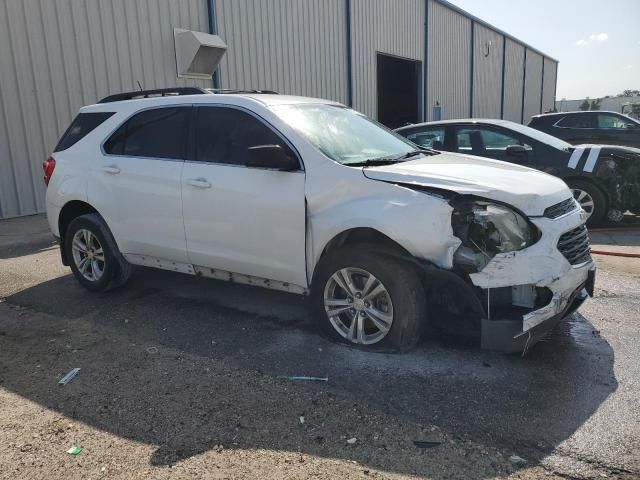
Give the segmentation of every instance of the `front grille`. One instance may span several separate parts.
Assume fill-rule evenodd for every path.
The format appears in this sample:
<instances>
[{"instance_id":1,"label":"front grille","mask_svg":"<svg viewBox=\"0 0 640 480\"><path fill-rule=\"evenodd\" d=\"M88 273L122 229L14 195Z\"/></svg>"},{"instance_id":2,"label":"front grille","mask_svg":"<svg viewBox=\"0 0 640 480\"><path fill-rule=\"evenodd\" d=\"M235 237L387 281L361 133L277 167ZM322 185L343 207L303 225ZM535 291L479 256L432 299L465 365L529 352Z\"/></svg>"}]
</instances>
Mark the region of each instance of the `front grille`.
<instances>
[{"instance_id":1,"label":"front grille","mask_svg":"<svg viewBox=\"0 0 640 480\"><path fill-rule=\"evenodd\" d=\"M569 262L570 264L575 265L583 263L591 259L590 252L590 248L588 234L586 226L583 225L563 234L560 238L557 245L558 249Z\"/></svg>"},{"instance_id":2,"label":"front grille","mask_svg":"<svg viewBox=\"0 0 640 480\"><path fill-rule=\"evenodd\" d=\"M577 209L577 205L573 198L570 198L566 200L546 208L543 215L548 218L553 219L557 218L576 209Z\"/></svg>"}]
</instances>

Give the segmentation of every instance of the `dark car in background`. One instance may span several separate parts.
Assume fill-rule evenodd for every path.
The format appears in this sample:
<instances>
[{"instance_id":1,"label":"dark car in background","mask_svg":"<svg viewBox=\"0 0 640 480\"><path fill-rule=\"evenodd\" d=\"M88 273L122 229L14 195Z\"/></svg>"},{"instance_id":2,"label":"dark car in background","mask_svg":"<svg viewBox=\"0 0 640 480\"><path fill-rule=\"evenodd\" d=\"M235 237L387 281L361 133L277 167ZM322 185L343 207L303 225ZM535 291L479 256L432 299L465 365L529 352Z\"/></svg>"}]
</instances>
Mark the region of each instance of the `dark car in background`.
<instances>
[{"instance_id":1,"label":"dark car in background","mask_svg":"<svg viewBox=\"0 0 640 480\"><path fill-rule=\"evenodd\" d=\"M395 131L422 147L438 150L491 158L541 170L564 180L572 190L575 198L589 215L589 225L601 224L606 220L617 222L621 220L624 212L628 210L640 214L640 149L628 147L601 145L590 145L574 146L562 140L535 129L505 120L485 119L460 119L409 125Z\"/></svg>"},{"instance_id":2,"label":"dark car in background","mask_svg":"<svg viewBox=\"0 0 640 480\"><path fill-rule=\"evenodd\" d=\"M581 111L575 112L552 113L533 116L529 122L529 126L564 140L574 145L591 143L596 144L619 145L640 148L640 122L626 115L608 111Z\"/></svg>"}]
</instances>

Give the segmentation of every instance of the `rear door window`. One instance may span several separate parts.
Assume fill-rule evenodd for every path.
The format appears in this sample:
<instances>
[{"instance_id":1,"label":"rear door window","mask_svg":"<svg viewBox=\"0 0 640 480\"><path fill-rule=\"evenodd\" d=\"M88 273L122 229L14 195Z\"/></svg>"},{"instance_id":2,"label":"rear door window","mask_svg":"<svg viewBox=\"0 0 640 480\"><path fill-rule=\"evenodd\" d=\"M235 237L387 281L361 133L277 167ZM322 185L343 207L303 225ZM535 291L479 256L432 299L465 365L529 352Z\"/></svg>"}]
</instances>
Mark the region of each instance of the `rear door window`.
<instances>
[{"instance_id":1,"label":"rear door window","mask_svg":"<svg viewBox=\"0 0 640 480\"><path fill-rule=\"evenodd\" d=\"M407 135L407 139L411 140L414 143L421 146L438 150L444 150L445 140L445 131L444 127L438 127L436 128L431 128L421 129L417 131L413 131Z\"/></svg>"},{"instance_id":2,"label":"rear door window","mask_svg":"<svg viewBox=\"0 0 640 480\"><path fill-rule=\"evenodd\" d=\"M249 158L250 148L265 145L279 145L293 158L297 158L284 140L264 123L252 115L234 108L216 107L198 107L196 127L195 160L199 161L237 165L246 165Z\"/></svg>"},{"instance_id":3,"label":"rear door window","mask_svg":"<svg viewBox=\"0 0 640 480\"><path fill-rule=\"evenodd\" d=\"M74 120L62 136L54 150L54 153L68 149L79 141L105 121L112 116L116 112L92 112L88 113L79 113Z\"/></svg>"},{"instance_id":4,"label":"rear door window","mask_svg":"<svg viewBox=\"0 0 640 480\"><path fill-rule=\"evenodd\" d=\"M143 111L135 115L122 125L109 139L104 145L104 149L107 154L137 157L147 157L165 159L185 159L186 145L190 107L168 107Z\"/></svg>"},{"instance_id":5,"label":"rear door window","mask_svg":"<svg viewBox=\"0 0 640 480\"><path fill-rule=\"evenodd\" d=\"M581 114L571 114L566 116L557 122L556 125L560 127L567 128L580 129L595 128L594 115L589 113Z\"/></svg>"}]
</instances>

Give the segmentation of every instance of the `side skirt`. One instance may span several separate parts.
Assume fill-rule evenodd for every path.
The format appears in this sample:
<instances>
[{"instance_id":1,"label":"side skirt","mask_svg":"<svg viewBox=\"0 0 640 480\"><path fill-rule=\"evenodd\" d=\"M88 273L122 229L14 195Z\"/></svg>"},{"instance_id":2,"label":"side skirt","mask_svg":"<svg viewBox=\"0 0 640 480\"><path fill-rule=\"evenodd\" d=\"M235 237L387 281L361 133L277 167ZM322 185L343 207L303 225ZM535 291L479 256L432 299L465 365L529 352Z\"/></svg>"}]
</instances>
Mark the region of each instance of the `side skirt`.
<instances>
[{"instance_id":1,"label":"side skirt","mask_svg":"<svg viewBox=\"0 0 640 480\"><path fill-rule=\"evenodd\" d=\"M229 282L255 286L269 289L304 295L308 295L308 289L301 286L275 280L260 277L241 274L224 270L171 261L149 256L134 254L122 254L129 263L136 265L157 268Z\"/></svg>"}]
</instances>

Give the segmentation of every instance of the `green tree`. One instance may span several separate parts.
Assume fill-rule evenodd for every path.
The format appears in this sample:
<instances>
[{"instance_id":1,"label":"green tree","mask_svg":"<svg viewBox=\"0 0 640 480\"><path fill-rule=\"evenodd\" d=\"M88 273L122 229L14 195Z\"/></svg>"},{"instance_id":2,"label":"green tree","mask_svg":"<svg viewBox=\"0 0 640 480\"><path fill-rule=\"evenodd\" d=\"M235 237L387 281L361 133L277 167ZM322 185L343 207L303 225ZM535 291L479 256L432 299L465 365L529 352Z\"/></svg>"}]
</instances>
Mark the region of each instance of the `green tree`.
<instances>
[{"instance_id":1,"label":"green tree","mask_svg":"<svg viewBox=\"0 0 640 480\"><path fill-rule=\"evenodd\" d=\"M590 108L590 102L588 98L587 98L580 104L579 109L582 111L588 111Z\"/></svg>"}]
</instances>

